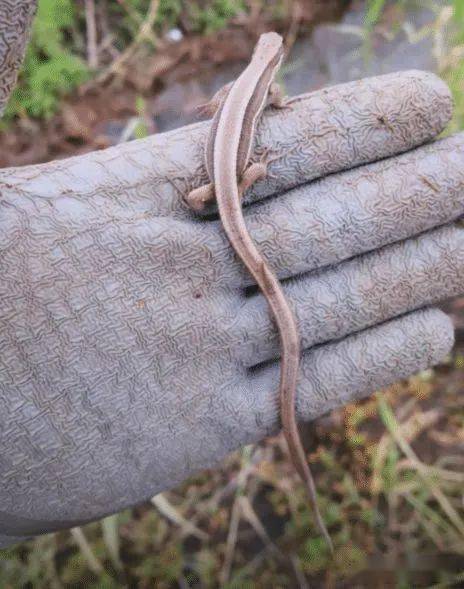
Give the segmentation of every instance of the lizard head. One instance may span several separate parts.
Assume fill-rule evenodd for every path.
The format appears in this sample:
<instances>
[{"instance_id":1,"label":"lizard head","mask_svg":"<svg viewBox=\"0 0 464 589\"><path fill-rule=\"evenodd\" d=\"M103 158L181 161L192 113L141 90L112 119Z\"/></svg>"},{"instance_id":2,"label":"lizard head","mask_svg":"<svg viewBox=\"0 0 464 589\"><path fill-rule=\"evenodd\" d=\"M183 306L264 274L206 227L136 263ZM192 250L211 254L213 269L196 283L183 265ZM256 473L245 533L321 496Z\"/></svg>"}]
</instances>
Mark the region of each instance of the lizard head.
<instances>
[{"instance_id":1,"label":"lizard head","mask_svg":"<svg viewBox=\"0 0 464 589\"><path fill-rule=\"evenodd\" d=\"M269 32L261 35L255 47L253 55L253 59L259 60L261 59L267 62L275 60L277 62L281 60L284 52L282 36L275 32Z\"/></svg>"}]
</instances>

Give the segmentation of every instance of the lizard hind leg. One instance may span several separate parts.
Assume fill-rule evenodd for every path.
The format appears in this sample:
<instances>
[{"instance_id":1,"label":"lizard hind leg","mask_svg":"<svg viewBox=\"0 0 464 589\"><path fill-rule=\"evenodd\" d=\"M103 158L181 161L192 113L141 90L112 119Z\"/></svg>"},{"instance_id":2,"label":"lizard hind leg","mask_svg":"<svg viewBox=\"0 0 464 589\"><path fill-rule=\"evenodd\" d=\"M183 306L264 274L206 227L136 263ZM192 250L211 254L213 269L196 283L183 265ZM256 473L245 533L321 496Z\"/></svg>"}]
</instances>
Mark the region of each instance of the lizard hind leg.
<instances>
[{"instance_id":1,"label":"lizard hind leg","mask_svg":"<svg viewBox=\"0 0 464 589\"><path fill-rule=\"evenodd\" d=\"M245 191L252 185L259 180L263 179L267 174L267 165L263 158L263 160L252 164L244 171L238 183L239 193L242 198Z\"/></svg>"},{"instance_id":2,"label":"lizard hind leg","mask_svg":"<svg viewBox=\"0 0 464 589\"><path fill-rule=\"evenodd\" d=\"M192 190L185 196L185 200L189 207L194 210L199 212L205 209L206 204L213 200L215 195L214 186L212 183L209 183Z\"/></svg>"}]
</instances>

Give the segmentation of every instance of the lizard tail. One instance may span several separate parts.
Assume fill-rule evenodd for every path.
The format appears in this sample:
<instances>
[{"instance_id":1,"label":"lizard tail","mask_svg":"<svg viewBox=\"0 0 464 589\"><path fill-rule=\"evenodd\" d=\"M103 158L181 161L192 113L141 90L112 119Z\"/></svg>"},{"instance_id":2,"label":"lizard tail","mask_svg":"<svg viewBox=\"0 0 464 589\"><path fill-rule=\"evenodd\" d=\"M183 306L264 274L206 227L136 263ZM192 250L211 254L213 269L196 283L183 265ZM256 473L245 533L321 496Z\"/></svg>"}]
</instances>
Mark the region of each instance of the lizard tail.
<instances>
[{"instance_id":1,"label":"lizard tail","mask_svg":"<svg viewBox=\"0 0 464 589\"><path fill-rule=\"evenodd\" d=\"M288 436L288 431L293 432L297 427L296 420L286 416L293 422L293 426L284 427L283 429L288 447L294 463L299 475L303 482L309 498L314 515L317 527L324 538L329 548L332 555L334 554L334 547L332 541L317 504L317 492L311 471L306 459L305 452L298 434L296 436L291 433ZM282 415L282 421L284 424L284 415Z\"/></svg>"},{"instance_id":2,"label":"lizard tail","mask_svg":"<svg viewBox=\"0 0 464 589\"><path fill-rule=\"evenodd\" d=\"M332 554L334 554L334 547L317 504L317 493L313 477L307 461L298 428L295 406L300 360L300 340L296 318L286 299L281 286L278 280L263 261L260 266L260 272L257 277L260 285L265 293L279 330L282 351L281 360L280 385L280 399L282 427L292 461L305 486L314 514L317 526L321 534L324 538Z\"/></svg>"}]
</instances>

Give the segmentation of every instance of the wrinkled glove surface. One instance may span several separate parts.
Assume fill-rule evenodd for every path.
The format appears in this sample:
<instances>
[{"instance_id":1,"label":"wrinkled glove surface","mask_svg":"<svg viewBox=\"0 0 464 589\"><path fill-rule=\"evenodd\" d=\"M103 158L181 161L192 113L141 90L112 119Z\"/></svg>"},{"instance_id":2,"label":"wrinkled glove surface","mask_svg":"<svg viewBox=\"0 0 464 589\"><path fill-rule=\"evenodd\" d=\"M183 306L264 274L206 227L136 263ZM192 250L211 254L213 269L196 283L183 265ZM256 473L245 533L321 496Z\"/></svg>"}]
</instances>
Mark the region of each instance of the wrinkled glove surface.
<instances>
[{"instance_id":1,"label":"wrinkled glove surface","mask_svg":"<svg viewBox=\"0 0 464 589\"><path fill-rule=\"evenodd\" d=\"M0 545L7 545L34 534L76 525L134 504L175 485L199 469L215 465L231 451L279 431L279 341L264 300L229 246L214 209L202 218L188 209L183 200L189 190L207 181L203 161L203 146L210 123L206 122L81 157L0 172L0 505ZM405 72L329 88L295 99L290 110L267 110L258 129L256 152L270 151L270 176L246 193L246 219L249 230L268 261L282 279L301 328L304 349L297 406L299 419L308 420L439 361L451 348L454 334L448 317L428 306L464 291L464 230L456 221L464 213L464 134L423 146L444 130L452 111L448 89L436 76L422 72Z\"/></svg>"}]
</instances>

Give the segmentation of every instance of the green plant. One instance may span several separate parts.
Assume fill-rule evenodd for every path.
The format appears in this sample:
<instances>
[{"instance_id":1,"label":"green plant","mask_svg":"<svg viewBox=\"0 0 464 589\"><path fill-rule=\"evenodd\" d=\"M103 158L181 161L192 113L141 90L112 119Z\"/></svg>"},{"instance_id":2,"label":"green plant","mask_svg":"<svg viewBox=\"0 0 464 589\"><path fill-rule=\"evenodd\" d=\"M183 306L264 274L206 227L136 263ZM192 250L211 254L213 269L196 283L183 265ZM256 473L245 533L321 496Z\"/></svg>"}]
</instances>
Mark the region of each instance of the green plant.
<instances>
[{"instance_id":1,"label":"green plant","mask_svg":"<svg viewBox=\"0 0 464 589\"><path fill-rule=\"evenodd\" d=\"M369 0L367 4L367 8L364 23L366 29L371 30L378 22L380 18L384 8L385 0Z\"/></svg>"},{"instance_id":2,"label":"green plant","mask_svg":"<svg viewBox=\"0 0 464 589\"><path fill-rule=\"evenodd\" d=\"M192 27L195 31L207 34L220 29L226 25L228 20L235 16L241 11L245 9L244 1L239 0L214 0L203 7L196 3L191 3L189 7L192 23Z\"/></svg>"},{"instance_id":3,"label":"green plant","mask_svg":"<svg viewBox=\"0 0 464 589\"><path fill-rule=\"evenodd\" d=\"M71 91L88 78L89 72L85 62L71 51L70 33L74 25L76 16L73 0L40 0L30 42L27 50L24 64L19 79L18 85L12 94L5 115L8 120L17 115L48 118L57 110L60 98Z\"/></svg>"},{"instance_id":4,"label":"green plant","mask_svg":"<svg viewBox=\"0 0 464 589\"><path fill-rule=\"evenodd\" d=\"M178 25L180 19L185 28L196 33L208 34L225 27L228 21L240 12L246 11L247 3L243 0L213 0L208 2L194 1L186 3L179 0L159 0L154 27L157 33ZM150 5L150 0L125 0L123 8L117 4L110 11L121 18L117 37L125 43L130 43L132 38L136 35L141 24L145 18Z\"/></svg>"},{"instance_id":5,"label":"green plant","mask_svg":"<svg viewBox=\"0 0 464 589\"><path fill-rule=\"evenodd\" d=\"M459 23L464 23L464 1L462 0L454 0L452 4L453 4L453 9L455 21Z\"/></svg>"},{"instance_id":6,"label":"green plant","mask_svg":"<svg viewBox=\"0 0 464 589\"><path fill-rule=\"evenodd\" d=\"M445 72L444 77L448 84L452 92L454 101L454 114L452 123L448 131L458 131L464 129L464 60L461 61L450 68Z\"/></svg>"},{"instance_id":7,"label":"green plant","mask_svg":"<svg viewBox=\"0 0 464 589\"><path fill-rule=\"evenodd\" d=\"M453 31L452 40L450 48L450 59L448 65L442 73L452 92L454 101L454 116L449 132L457 131L464 129L464 0L455 0L452 4L453 10Z\"/></svg>"}]
</instances>

